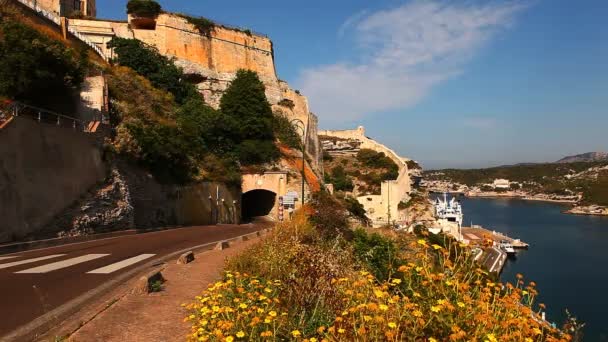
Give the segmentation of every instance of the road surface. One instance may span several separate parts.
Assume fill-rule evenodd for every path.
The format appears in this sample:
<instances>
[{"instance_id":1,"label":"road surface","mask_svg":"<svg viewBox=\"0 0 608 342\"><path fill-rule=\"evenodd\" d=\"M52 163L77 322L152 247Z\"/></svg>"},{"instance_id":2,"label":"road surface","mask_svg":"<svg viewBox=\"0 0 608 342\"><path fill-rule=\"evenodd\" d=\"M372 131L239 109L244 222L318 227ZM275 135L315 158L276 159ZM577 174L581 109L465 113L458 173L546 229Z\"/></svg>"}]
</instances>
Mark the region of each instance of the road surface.
<instances>
[{"instance_id":1,"label":"road surface","mask_svg":"<svg viewBox=\"0 0 608 342\"><path fill-rule=\"evenodd\" d=\"M141 234L122 236L5 255L0 255L0 339L15 329L58 307L63 304L142 264L183 249L199 245L236 237L268 227L268 223L261 222L252 224L191 227Z\"/></svg>"}]
</instances>

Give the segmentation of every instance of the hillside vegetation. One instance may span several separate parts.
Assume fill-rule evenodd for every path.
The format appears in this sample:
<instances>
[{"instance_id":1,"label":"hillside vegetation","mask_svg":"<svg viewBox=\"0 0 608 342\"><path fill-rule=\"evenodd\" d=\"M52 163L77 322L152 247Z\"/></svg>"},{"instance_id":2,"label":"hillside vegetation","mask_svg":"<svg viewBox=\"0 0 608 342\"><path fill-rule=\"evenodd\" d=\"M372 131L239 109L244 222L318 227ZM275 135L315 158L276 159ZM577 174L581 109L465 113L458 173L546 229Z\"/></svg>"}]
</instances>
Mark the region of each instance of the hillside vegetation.
<instances>
[{"instance_id":1,"label":"hillside vegetation","mask_svg":"<svg viewBox=\"0 0 608 342\"><path fill-rule=\"evenodd\" d=\"M434 341L571 341L570 336L541 322L539 312L545 305L535 303L538 295L534 282L525 284L521 276L503 286L477 266L470 251L447 237L404 234L380 230L371 233L362 229L350 230L340 204L326 194L320 192L307 210L297 213L293 221L279 225L269 237L229 261L222 280L213 284L190 304L184 305L189 311L187 319L192 327L189 341Z\"/></svg>"},{"instance_id":2,"label":"hillside vegetation","mask_svg":"<svg viewBox=\"0 0 608 342\"><path fill-rule=\"evenodd\" d=\"M608 205L608 162L587 162L540 164L508 166L480 169L451 169L426 171L424 175L427 180L445 180L470 186L479 186L483 184L492 183L494 179L504 178L516 182L522 183L524 190L533 194L537 193L556 194L561 195L570 192L583 194L583 203L589 204Z\"/></svg>"},{"instance_id":3,"label":"hillside vegetation","mask_svg":"<svg viewBox=\"0 0 608 342\"><path fill-rule=\"evenodd\" d=\"M325 182L333 184L335 190L339 191L352 192L357 186L357 193L361 195L374 194L380 194L381 183L386 180L395 180L398 176L399 168L393 161L382 152L378 152L368 149L361 149L354 155L338 155L334 156L328 155L324 155Z\"/></svg>"}]
</instances>

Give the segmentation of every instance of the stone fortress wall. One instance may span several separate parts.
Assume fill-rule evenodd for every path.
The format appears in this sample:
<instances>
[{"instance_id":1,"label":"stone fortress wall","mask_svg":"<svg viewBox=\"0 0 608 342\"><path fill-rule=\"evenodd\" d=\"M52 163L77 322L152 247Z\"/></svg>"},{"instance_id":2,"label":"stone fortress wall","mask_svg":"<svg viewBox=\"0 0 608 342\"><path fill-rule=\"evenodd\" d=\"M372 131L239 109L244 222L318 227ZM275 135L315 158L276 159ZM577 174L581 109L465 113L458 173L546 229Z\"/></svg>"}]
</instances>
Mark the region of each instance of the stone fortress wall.
<instances>
[{"instance_id":1,"label":"stone fortress wall","mask_svg":"<svg viewBox=\"0 0 608 342\"><path fill-rule=\"evenodd\" d=\"M410 174L407 164L408 159L400 156L391 149L380 143L366 136L364 127L361 126L354 130L331 130L319 131L318 135L338 138L348 140L360 142L359 148L364 149L370 149L376 152L381 152L393 160L399 166L399 175L397 179L381 182L381 195L370 195L360 196L356 199L364 206L368 216L372 221L375 226L379 226L384 225L390 222L399 222L405 219L399 215L398 205L403 200L408 200L411 189L411 183Z\"/></svg>"}]
</instances>

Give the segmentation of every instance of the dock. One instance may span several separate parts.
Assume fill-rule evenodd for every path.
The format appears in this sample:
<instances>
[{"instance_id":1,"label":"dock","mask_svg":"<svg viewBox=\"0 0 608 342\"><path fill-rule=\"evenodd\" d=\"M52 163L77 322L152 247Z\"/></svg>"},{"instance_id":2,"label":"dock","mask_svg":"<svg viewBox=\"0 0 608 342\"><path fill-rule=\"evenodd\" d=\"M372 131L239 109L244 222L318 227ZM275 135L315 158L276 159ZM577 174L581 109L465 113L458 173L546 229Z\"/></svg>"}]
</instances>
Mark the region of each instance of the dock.
<instances>
[{"instance_id":1,"label":"dock","mask_svg":"<svg viewBox=\"0 0 608 342\"><path fill-rule=\"evenodd\" d=\"M517 249L527 249L530 245L524 242L519 239L515 239L499 232L494 231L478 226L474 226L470 227L462 227L461 230L463 239L468 240L470 245L479 247L482 251L475 259L491 273L500 274L508 258L508 254L499 247L502 241L506 241Z\"/></svg>"},{"instance_id":2,"label":"dock","mask_svg":"<svg viewBox=\"0 0 608 342\"><path fill-rule=\"evenodd\" d=\"M519 249L527 249L529 246L529 244L519 239L516 239L499 232L489 230L480 226L475 225L471 227L461 227L462 234L464 239L469 240L470 243L474 245L481 245L485 241L490 240L498 245L502 240L508 241L514 248Z\"/></svg>"}]
</instances>

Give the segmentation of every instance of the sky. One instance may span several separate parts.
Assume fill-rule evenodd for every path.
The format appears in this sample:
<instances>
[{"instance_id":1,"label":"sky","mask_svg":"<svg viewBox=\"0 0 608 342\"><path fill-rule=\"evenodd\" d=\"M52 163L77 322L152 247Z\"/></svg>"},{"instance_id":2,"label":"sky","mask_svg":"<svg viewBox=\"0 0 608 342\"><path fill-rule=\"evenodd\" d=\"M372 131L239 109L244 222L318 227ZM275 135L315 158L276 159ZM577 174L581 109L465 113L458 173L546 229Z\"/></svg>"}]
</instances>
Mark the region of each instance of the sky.
<instances>
[{"instance_id":1,"label":"sky","mask_svg":"<svg viewBox=\"0 0 608 342\"><path fill-rule=\"evenodd\" d=\"M225 0L212 2L192 0L160 0L163 9L207 17L218 22L248 28L267 35L273 40L277 75L308 98L312 112L318 115L321 129L349 129L364 126L368 135L404 156L419 161L425 169L448 168L472 168L526 162L554 161L566 155L595 151L608 151L608 23L608 0L519 0L515 1L469 0L456 1L424 0L353 0L263 1ZM100 1L97 5L99 18L124 19L126 0Z\"/></svg>"}]
</instances>

